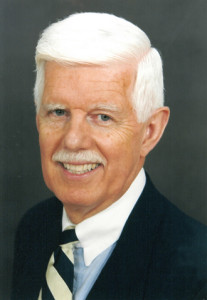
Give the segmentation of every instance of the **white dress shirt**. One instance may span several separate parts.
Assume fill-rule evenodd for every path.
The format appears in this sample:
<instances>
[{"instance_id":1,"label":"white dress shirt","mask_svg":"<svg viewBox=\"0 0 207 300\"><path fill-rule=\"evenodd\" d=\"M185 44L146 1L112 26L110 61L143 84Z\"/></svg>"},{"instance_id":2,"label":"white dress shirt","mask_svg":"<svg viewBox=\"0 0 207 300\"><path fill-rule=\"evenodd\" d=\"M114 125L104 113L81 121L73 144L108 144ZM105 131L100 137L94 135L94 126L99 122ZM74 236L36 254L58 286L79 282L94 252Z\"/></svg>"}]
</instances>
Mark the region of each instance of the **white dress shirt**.
<instances>
[{"instance_id":1,"label":"white dress shirt","mask_svg":"<svg viewBox=\"0 0 207 300\"><path fill-rule=\"evenodd\" d=\"M125 224L133 208L140 196L142 192L146 182L146 176L143 168L137 176L134 180L129 188L123 196L107 208L106 209L76 225L75 229L79 242L78 246L83 248L84 261L86 266L89 266L94 259L101 253L113 244L118 240ZM62 230L69 226L74 225L69 219L66 213L65 209L63 209L62 226Z\"/></svg>"},{"instance_id":2,"label":"white dress shirt","mask_svg":"<svg viewBox=\"0 0 207 300\"><path fill-rule=\"evenodd\" d=\"M73 300L85 300L106 263L110 257L116 245L116 243L119 238L125 224L133 208L140 196L146 183L146 178L144 170L142 169L129 188L123 196L107 208L95 215L83 221L75 226L76 234L79 240L79 243L75 245L73 250L74 258L74 270L73 293ZM65 209L63 209L62 230L69 226L74 225L69 219L66 213Z\"/></svg>"}]
</instances>

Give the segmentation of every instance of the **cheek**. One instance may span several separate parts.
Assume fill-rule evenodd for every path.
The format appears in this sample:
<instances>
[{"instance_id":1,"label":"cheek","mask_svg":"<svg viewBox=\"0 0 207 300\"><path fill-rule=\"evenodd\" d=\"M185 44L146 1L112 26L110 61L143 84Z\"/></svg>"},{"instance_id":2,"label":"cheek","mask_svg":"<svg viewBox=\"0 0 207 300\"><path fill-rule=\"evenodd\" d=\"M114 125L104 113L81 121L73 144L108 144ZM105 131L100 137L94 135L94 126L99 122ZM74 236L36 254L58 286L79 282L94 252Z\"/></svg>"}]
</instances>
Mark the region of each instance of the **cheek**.
<instances>
[{"instance_id":1,"label":"cheek","mask_svg":"<svg viewBox=\"0 0 207 300\"><path fill-rule=\"evenodd\" d=\"M61 140L60 134L57 132L53 130L42 128L39 132L39 141L41 154L43 157L47 157L48 155L52 155Z\"/></svg>"},{"instance_id":2,"label":"cheek","mask_svg":"<svg viewBox=\"0 0 207 300\"><path fill-rule=\"evenodd\" d=\"M98 135L97 139L97 144L102 152L104 152L105 156L112 156L115 152L117 155L117 151L119 147L123 144L123 139L117 133L117 132L110 131L110 132L104 134Z\"/></svg>"},{"instance_id":3,"label":"cheek","mask_svg":"<svg viewBox=\"0 0 207 300\"><path fill-rule=\"evenodd\" d=\"M53 135L46 133L42 131L39 136L39 140L41 157L41 163L44 180L48 188L52 190L53 184L53 180L55 176L56 178L56 169L52 160L52 157L55 151L55 141Z\"/></svg>"},{"instance_id":4,"label":"cheek","mask_svg":"<svg viewBox=\"0 0 207 300\"><path fill-rule=\"evenodd\" d=\"M134 136L125 132L119 130L119 131L114 130L109 133L106 134L101 136L98 140L97 145L99 145L99 149L102 153L108 162L108 168L112 168L112 163L116 163L116 168L120 168L124 161L130 159L131 155L132 157L132 152L135 151L136 144Z\"/></svg>"},{"instance_id":5,"label":"cheek","mask_svg":"<svg viewBox=\"0 0 207 300\"><path fill-rule=\"evenodd\" d=\"M42 158L46 158L49 153L50 153L52 144L49 138L43 134L40 134L39 136L39 140L40 150Z\"/></svg>"}]
</instances>

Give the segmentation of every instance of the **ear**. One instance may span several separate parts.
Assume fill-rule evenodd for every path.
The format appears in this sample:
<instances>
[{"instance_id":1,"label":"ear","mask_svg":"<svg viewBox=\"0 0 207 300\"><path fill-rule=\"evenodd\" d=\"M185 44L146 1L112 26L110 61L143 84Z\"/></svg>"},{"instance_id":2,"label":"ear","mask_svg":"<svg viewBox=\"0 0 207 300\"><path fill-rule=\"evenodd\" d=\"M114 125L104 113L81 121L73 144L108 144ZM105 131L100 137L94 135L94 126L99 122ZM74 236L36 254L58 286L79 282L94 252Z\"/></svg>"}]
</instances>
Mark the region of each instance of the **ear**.
<instances>
[{"instance_id":1,"label":"ear","mask_svg":"<svg viewBox=\"0 0 207 300\"><path fill-rule=\"evenodd\" d=\"M144 133L144 137L142 145L141 154L142 157L146 157L151 150L155 147L161 138L169 119L170 111L168 107L162 107L158 109L152 114L152 116L146 122L145 132Z\"/></svg>"},{"instance_id":2,"label":"ear","mask_svg":"<svg viewBox=\"0 0 207 300\"><path fill-rule=\"evenodd\" d=\"M39 133L39 116L40 115L36 114L36 124L37 130Z\"/></svg>"}]
</instances>

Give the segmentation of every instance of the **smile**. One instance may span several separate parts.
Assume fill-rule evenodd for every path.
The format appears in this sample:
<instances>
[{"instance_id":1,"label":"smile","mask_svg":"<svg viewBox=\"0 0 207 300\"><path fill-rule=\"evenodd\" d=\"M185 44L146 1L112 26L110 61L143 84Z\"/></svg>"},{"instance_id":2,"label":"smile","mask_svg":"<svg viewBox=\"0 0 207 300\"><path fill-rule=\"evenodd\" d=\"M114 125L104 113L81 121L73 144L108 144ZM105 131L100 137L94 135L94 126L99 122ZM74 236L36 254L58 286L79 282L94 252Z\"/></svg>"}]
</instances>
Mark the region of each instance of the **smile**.
<instances>
[{"instance_id":1,"label":"smile","mask_svg":"<svg viewBox=\"0 0 207 300\"><path fill-rule=\"evenodd\" d=\"M90 164L77 165L71 164L62 163L64 164L62 164L64 168L68 171L73 174L83 174L91 171L97 168L100 164L96 163Z\"/></svg>"}]
</instances>

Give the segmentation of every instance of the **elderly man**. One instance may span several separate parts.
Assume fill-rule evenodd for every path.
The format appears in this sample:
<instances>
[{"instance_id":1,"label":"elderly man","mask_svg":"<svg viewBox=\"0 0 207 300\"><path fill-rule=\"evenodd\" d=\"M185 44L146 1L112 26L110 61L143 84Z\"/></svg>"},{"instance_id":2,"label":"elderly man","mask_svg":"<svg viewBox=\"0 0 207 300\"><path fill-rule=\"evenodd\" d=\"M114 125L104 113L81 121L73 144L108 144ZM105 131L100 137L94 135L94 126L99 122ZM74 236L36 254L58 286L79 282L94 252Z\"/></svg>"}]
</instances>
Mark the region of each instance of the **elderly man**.
<instances>
[{"instance_id":1,"label":"elderly man","mask_svg":"<svg viewBox=\"0 0 207 300\"><path fill-rule=\"evenodd\" d=\"M155 188L143 169L146 156L158 143L168 122L169 109L163 105L163 80L161 59L156 49L152 48L146 34L136 26L125 20L112 15L97 13L83 13L73 15L48 27L41 36L36 49L37 74L35 88L35 100L37 112L36 120L39 137L43 175L47 186L55 194L53 198L40 203L29 211L23 218L17 231L15 251L12 299L22 300L40 299L111 300L140 299L171 300L186 299L205 299L206 277L206 230L204 226L186 216L166 200Z\"/></svg>"}]
</instances>

